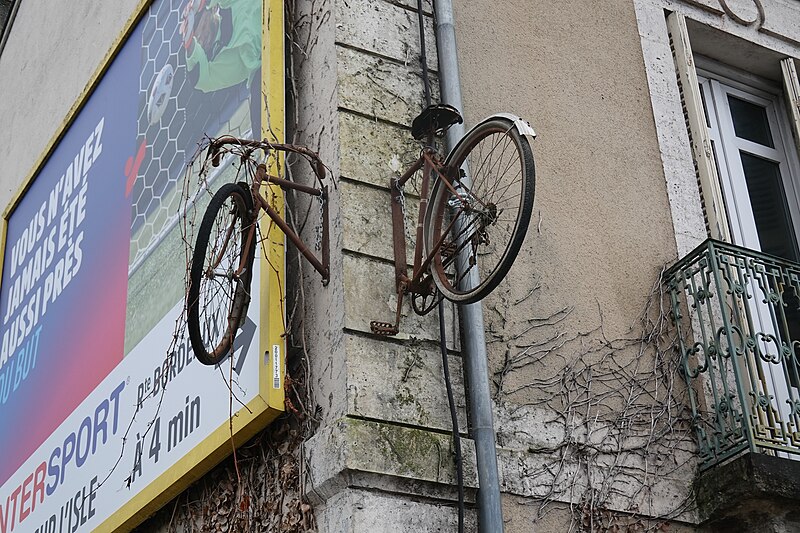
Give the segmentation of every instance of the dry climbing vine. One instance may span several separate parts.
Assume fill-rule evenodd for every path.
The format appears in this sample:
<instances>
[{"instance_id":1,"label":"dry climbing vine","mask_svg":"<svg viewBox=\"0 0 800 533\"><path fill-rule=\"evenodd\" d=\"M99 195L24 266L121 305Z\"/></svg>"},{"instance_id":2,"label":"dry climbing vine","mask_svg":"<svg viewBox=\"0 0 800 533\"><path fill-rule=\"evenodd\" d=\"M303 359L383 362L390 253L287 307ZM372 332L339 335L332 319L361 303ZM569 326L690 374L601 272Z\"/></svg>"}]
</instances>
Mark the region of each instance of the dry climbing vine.
<instances>
[{"instance_id":1,"label":"dry climbing vine","mask_svg":"<svg viewBox=\"0 0 800 533\"><path fill-rule=\"evenodd\" d=\"M317 409L309 383L308 349L306 345L307 333L304 328L306 301L302 281L285 287L286 331L287 344L286 413L242 446L238 447L231 456L167 505L152 519L140 527L141 531L159 530L169 532L256 532L309 533L317 530L313 509L305 495L307 468L302 451L303 444L317 426ZM288 131L295 131L299 121L296 104L298 97L295 81L295 69L300 69L316 42L314 27L323 24L324 18L297 14L293 1L288 0L285 6L287 38L292 50L287 60L289 107L294 113L287 113ZM302 205L290 191L287 195L286 220L299 233L315 225L313 205ZM303 280L304 265L300 257L289 249L287 253L287 266L293 280ZM194 221L187 221L184 236L187 246L191 244ZM294 161L288 157L283 169L287 178L293 179ZM324 12L312 4L309 13ZM231 402L235 403L235 387L231 385ZM294 144L295 138L286 141Z\"/></svg>"},{"instance_id":2,"label":"dry climbing vine","mask_svg":"<svg viewBox=\"0 0 800 533\"><path fill-rule=\"evenodd\" d=\"M695 468L690 416L684 403L685 386L679 373L679 354L660 275L657 275L638 320L624 337L608 338L602 307L597 302L597 324L589 330L573 329L570 319L576 309L567 306L545 315L511 322L508 314L529 305L542 289L538 284L524 297L515 300L510 292L501 293L486 310L489 346L494 370L495 400L499 407L498 445L512 450L512 460L506 462L505 491L525 496L519 503L536 506L536 521L561 505L568 506L571 518L569 531L602 532L659 531L691 507L690 487Z\"/></svg>"}]
</instances>

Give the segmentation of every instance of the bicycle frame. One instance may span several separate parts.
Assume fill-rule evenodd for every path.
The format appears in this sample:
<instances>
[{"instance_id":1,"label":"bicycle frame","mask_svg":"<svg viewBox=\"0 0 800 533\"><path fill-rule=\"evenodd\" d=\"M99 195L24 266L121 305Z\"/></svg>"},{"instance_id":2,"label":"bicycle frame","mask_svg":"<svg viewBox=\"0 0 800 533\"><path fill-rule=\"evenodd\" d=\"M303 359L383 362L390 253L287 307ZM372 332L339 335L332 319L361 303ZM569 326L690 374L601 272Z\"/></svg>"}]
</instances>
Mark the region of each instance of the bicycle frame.
<instances>
[{"instance_id":1,"label":"bicycle frame","mask_svg":"<svg viewBox=\"0 0 800 533\"><path fill-rule=\"evenodd\" d=\"M452 191L457 194L451 184L458 169L449 169L441 163L437 152L428 145L422 151L419 157L401 177L390 179L390 186L392 213L393 244L397 298L397 310L394 324L373 321L371 325L373 332L391 335L398 333L403 299L406 293L423 297L434 296L436 292L429 269L435 255L441 248L445 239L444 235L425 253L423 239L423 226L430 199L431 179L440 179ZM420 199L412 273L409 278L406 249L403 186L421 169L422 173ZM434 307L422 311L414 310L420 314L425 314Z\"/></svg>"},{"instance_id":2,"label":"bicycle frame","mask_svg":"<svg viewBox=\"0 0 800 533\"><path fill-rule=\"evenodd\" d=\"M213 141L209 147L209 155L212 159L212 166L217 166L221 163L222 147L226 144L248 147L252 151L260 149L266 151L272 150L299 154L307 158L311 164L316 180L319 184L318 188L296 183L290 180L268 174L266 166L262 163L257 165L250 188L255 210L262 209L322 277L323 284L327 286L330 276L330 259L328 217L328 189L322 182L326 174L325 167L316 153L302 146L273 143L229 137L222 137ZM277 185L283 190L293 190L317 197L322 201L322 215L321 258L317 258L301 238L286 222L280 214L261 193L262 185ZM255 236L257 224L252 224L248 232L246 244L248 250Z\"/></svg>"},{"instance_id":3,"label":"bicycle frame","mask_svg":"<svg viewBox=\"0 0 800 533\"><path fill-rule=\"evenodd\" d=\"M425 294L428 290L428 283L424 281L424 277L436 251L442 246L442 238L423 260L423 223L429 200L431 173L449 184L449 179L442 172L445 168L438 162L438 154L431 148L425 148L415 163L399 178L392 178L390 182L392 205L393 240L396 280L396 289L400 291ZM403 196L402 189L409 179L421 169L423 170L420 195L420 200L412 276L407 276L407 266L405 232L405 222L403 214Z\"/></svg>"}]
</instances>

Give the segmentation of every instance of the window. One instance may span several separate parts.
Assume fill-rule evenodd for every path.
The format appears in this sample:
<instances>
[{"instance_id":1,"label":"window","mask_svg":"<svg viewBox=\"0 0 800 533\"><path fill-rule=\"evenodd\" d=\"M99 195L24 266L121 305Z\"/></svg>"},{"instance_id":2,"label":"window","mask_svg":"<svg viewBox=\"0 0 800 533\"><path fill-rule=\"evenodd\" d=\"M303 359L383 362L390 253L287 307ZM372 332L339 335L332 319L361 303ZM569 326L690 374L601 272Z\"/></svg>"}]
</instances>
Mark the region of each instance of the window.
<instances>
[{"instance_id":1,"label":"window","mask_svg":"<svg viewBox=\"0 0 800 533\"><path fill-rule=\"evenodd\" d=\"M684 113L686 119L708 233L711 237L783 256L794 261L800 258L798 242L800 235L800 164L798 160L800 133L800 82L794 60L717 31L710 36L702 24L694 23L699 45L706 55L694 54L686 19L683 15L673 12L666 17ZM705 57L720 54L736 60L737 69ZM751 74L754 69L776 81L769 81Z\"/></svg>"},{"instance_id":2,"label":"window","mask_svg":"<svg viewBox=\"0 0 800 533\"><path fill-rule=\"evenodd\" d=\"M731 237L734 243L800 263L800 257L797 237L800 233L800 175L786 112L778 95L779 87L772 93L700 69L698 78L705 115L720 184Z\"/></svg>"},{"instance_id":3,"label":"window","mask_svg":"<svg viewBox=\"0 0 800 533\"><path fill-rule=\"evenodd\" d=\"M800 264L800 142L800 86L794 61L775 51L693 22L693 44L685 16L675 12L667 14L667 25L676 68L677 78L708 236L785 259ZM800 366L797 362L800 347L800 292L793 267L777 268L777 264L755 252L744 251L732 257L713 256L715 278L709 282L722 315L729 317L724 325L715 323L718 317L712 317L694 332L701 337L717 335L710 344L725 353L738 355L727 359L729 367L722 363L724 358L708 358L709 366L719 365L721 379L738 388L729 400L741 403L741 413L758 433L758 445L780 450L793 439L797 428L797 408L800 404ZM718 397L705 396L710 405L720 405ZM723 57L737 67L721 63ZM753 75L756 70L770 80Z\"/></svg>"},{"instance_id":4,"label":"window","mask_svg":"<svg viewBox=\"0 0 800 533\"><path fill-rule=\"evenodd\" d=\"M797 237L800 233L800 174L788 119L780 95L780 89L763 80L761 89L699 67L698 78L704 114L720 184L731 240L744 247L777 256L796 263L800 262L799 246ZM788 345L800 338L800 298L790 290L784 291L771 288L783 295L785 306L783 314L775 316L761 300L766 297L766 292L757 296L749 305L756 328L761 333L774 336ZM795 372L783 375L770 365L762 365L779 400L777 407L782 412L786 398L791 397L787 387L800 388ZM756 341L764 354L776 349L769 340L756 334ZM704 65L714 66L708 62L700 61Z\"/></svg>"}]
</instances>

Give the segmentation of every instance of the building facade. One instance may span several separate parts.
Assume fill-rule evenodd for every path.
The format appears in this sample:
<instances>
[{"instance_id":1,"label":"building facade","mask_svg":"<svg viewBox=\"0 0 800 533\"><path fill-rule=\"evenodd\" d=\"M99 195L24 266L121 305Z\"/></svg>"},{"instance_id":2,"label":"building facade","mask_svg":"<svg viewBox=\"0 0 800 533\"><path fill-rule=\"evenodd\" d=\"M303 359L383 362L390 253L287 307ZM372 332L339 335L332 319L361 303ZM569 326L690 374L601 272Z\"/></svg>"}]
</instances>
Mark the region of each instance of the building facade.
<instances>
[{"instance_id":1,"label":"building facade","mask_svg":"<svg viewBox=\"0 0 800 533\"><path fill-rule=\"evenodd\" d=\"M796 480L800 414L797 311L800 294L800 86L796 63L800 56L800 3L795 0L632 0L608 3L454 1L452 5L466 127L493 113L509 112L528 120L535 130L536 198L527 236L509 276L481 304L488 377L463 373L463 329L456 306L447 304L444 321L464 456L468 532L481 524L473 422L465 389L489 380L504 531L800 531L800 486ZM299 0L285 4L286 139L316 150L330 170L331 281L324 287L309 266L288 251L285 299L288 375L286 413L231 453L219 453L159 499L159 508L147 505L123 526L141 531L456 531L458 520L452 437L436 312L417 317L406 304L397 337L374 335L369 322L391 320L396 308L389 181L418 156L421 145L410 136L410 123L425 106L417 3L409 0ZM0 57L0 163L0 204L7 206L61 136L64 123L115 46L148 6L127 0L113 3L54 2L46 8L21 1ZM434 4L425 0L422 9L434 102L438 100L444 50L437 39ZM408 186L406 231L412 242L419 192ZM290 199L288 208L302 217L308 206ZM313 240L313 223L302 234Z\"/></svg>"}]
</instances>

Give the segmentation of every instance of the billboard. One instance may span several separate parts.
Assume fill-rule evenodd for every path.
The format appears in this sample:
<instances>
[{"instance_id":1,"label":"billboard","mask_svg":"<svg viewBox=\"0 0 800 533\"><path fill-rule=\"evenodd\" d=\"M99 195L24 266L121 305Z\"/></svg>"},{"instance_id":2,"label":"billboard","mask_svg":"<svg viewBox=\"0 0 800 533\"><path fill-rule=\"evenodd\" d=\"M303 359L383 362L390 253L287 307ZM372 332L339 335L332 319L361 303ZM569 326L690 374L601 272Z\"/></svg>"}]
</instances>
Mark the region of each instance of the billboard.
<instances>
[{"instance_id":1,"label":"billboard","mask_svg":"<svg viewBox=\"0 0 800 533\"><path fill-rule=\"evenodd\" d=\"M4 217L4 246L0 295L0 533L19 531L90 531L133 526L230 452L230 439L241 443L283 410L283 299L270 288L281 286L283 237L273 233L265 238L269 257L255 269L253 299L232 356L215 369L196 362L180 320L184 305L187 242L192 242L192 221L199 220L216 186L236 178L235 167L223 165L203 182L187 180L186 167L203 138L227 134L260 139L263 129L281 135L283 100L282 3L271 0L156 0L141 9L81 99L80 105ZM265 106L270 107L270 125L265 124Z\"/></svg>"}]
</instances>

